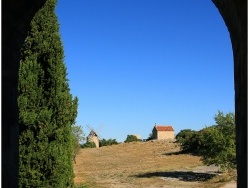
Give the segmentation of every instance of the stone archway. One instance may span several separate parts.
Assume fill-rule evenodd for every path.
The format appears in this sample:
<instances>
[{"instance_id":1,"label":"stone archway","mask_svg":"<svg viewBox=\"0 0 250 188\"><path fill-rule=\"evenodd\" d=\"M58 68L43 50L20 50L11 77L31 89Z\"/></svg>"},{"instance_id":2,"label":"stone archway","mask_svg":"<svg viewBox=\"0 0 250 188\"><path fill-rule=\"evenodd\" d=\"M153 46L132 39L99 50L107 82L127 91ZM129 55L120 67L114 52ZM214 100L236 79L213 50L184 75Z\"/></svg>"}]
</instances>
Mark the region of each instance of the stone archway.
<instances>
[{"instance_id":1,"label":"stone archway","mask_svg":"<svg viewBox=\"0 0 250 188\"><path fill-rule=\"evenodd\" d=\"M247 125L247 62L247 4L247 0L212 0L218 9L224 20L227 27L229 31L232 45L234 60L234 76L235 98L235 107L236 129L236 144L237 166L237 173L238 177L237 182L237 187L247 187Z\"/></svg>"},{"instance_id":2,"label":"stone archway","mask_svg":"<svg viewBox=\"0 0 250 188\"><path fill-rule=\"evenodd\" d=\"M2 188L14 188L18 187L18 119L17 92L18 71L20 55L19 51L24 41L28 31L31 20L34 15L42 6L47 0L3 0L2 3L2 141ZM234 73L235 95L236 136L237 148L237 175L238 173L237 187L243 188L247 186L247 0L212 0L215 5L218 9L224 20L229 31L232 44L234 59Z\"/></svg>"}]
</instances>

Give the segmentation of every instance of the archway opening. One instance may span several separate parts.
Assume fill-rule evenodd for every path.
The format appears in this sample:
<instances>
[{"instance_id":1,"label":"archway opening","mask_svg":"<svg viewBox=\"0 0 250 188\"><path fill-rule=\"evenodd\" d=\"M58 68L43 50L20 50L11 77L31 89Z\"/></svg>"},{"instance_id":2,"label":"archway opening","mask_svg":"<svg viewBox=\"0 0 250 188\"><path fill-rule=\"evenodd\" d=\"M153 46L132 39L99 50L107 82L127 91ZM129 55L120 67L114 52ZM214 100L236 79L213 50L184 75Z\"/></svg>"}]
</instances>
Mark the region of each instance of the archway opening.
<instances>
[{"instance_id":1,"label":"archway opening","mask_svg":"<svg viewBox=\"0 0 250 188\"><path fill-rule=\"evenodd\" d=\"M155 124L172 124L176 134L182 129L191 128L198 130L214 123L213 119L218 110L226 112L234 112L233 61L229 33L219 13L211 2L187 3L161 1L157 3L149 1L143 2L121 1L123 2L97 3L88 1L75 5L59 1L57 9L65 51L71 89L72 93L78 96L80 100L78 122L82 125L90 124L95 127L102 126L101 136L108 138L119 137L118 141L124 141L128 134L141 134L142 139L147 137ZM182 14L177 14L178 10Z\"/></svg>"},{"instance_id":2,"label":"archway opening","mask_svg":"<svg viewBox=\"0 0 250 188\"><path fill-rule=\"evenodd\" d=\"M80 98L78 121L80 125L90 124L95 127L102 126L101 136L107 139L111 138L123 142L128 134L139 134L142 138L147 139L155 123L172 125L176 134L183 129L189 129L200 130L206 126L214 125L214 115L220 110L226 112L234 112L233 58L229 34L219 13L211 2L200 2L195 4L163 1L157 3L148 1L134 3L128 1L96 4L90 1L74 5L66 4L67 11L63 8L63 4L58 6L59 20L66 22L61 22L61 30L69 73L69 79L71 83L72 92ZM72 15L71 11L74 11L74 22L66 19ZM81 17L81 21L76 19ZM176 14L179 10L180 14Z\"/></svg>"},{"instance_id":3,"label":"archway opening","mask_svg":"<svg viewBox=\"0 0 250 188\"><path fill-rule=\"evenodd\" d=\"M3 1L3 39L3 47L2 71L4 75L2 83L3 85L2 97L3 105L2 135L6 136L2 140L2 147L4 150L2 157L3 167L3 186L7 187L11 186L16 187L17 183L17 173L18 167L16 162L18 158L17 154L16 156L18 143L14 141L17 140L17 136L16 131L18 126L16 121L18 112L15 101L16 95L16 81L17 73L16 68L19 62L18 59L19 56L17 52L20 47L26 33L28 25L32 16L44 2L46 0L37 2L29 3L14 1ZM239 187L247 187L247 169L246 165L247 161L247 99L247 20L247 1L221 1L213 0L213 1L219 10L230 32L234 53L235 77L235 98L237 121L237 138L238 172L238 180L237 182ZM13 30L13 28L18 28L17 30ZM19 18L18 22L16 18Z\"/></svg>"}]
</instances>

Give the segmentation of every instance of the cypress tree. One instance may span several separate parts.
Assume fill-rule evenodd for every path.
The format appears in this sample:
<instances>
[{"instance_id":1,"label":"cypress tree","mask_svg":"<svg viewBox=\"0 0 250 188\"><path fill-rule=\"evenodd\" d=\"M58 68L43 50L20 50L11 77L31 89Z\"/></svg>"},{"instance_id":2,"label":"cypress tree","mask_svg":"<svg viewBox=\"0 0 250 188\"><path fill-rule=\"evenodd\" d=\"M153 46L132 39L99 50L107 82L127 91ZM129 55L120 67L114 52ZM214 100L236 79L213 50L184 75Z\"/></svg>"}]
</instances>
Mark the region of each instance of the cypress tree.
<instances>
[{"instance_id":1,"label":"cypress tree","mask_svg":"<svg viewBox=\"0 0 250 188\"><path fill-rule=\"evenodd\" d=\"M21 57L19 73L19 81L18 88L19 94L18 103L20 112L19 123L19 157L19 187L56 187L61 188L73 186L73 151L71 127L75 122L76 114L77 116L78 99L71 96L68 82L66 68L64 61L64 53L59 31L59 26L55 12L56 0L48 0L44 6L34 17L31 23L30 30L21 51Z\"/></svg>"}]
</instances>

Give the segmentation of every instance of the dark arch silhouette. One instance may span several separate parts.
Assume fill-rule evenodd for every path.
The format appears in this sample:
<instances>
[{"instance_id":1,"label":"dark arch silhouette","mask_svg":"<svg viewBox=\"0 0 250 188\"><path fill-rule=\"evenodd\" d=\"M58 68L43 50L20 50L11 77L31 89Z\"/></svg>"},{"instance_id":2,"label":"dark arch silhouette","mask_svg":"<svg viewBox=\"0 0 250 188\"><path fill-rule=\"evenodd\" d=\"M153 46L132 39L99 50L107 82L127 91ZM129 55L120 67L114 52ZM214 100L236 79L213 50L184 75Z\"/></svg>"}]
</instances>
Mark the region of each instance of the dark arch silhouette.
<instances>
[{"instance_id":1,"label":"dark arch silhouette","mask_svg":"<svg viewBox=\"0 0 250 188\"><path fill-rule=\"evenodd\" d=\"M2 188L18 188L18 136L19 132L18 127L18 117L17 94L18 71L20 55L20 49L24 41L28 31L31 20L35 13L42 7L46 0L2 0L2 141ZM237 187L242 188L247 188L247 0L212 0L222 16L229 31L232 44L234 60L234 73L235 95L236 136L237 168L238 179L237 180Z\"/></svg>"}]
</instances>

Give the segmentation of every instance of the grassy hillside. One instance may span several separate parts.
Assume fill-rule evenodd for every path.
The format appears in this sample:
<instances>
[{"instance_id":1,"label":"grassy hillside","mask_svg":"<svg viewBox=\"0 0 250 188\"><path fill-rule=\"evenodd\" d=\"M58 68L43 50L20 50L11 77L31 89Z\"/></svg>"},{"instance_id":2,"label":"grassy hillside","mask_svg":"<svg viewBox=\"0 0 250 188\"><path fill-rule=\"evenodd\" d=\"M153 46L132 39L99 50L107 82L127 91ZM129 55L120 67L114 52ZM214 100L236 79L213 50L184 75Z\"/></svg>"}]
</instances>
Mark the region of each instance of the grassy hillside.
<instances>
[{"instance_id":1,"label":"grassy hillside","mask_svg":"<svg viewBox=\"0 0 250 188\"><path fill-rule=\"evenodd\" d=\"M90 148L82 149L76 158L76 163L74 167L75 177L75 183L90 188L125 188L129 187L136 188L145 188L143 187L153 188L160 187L167 188L178 187L176 188L203 187L222 187L227 181L231 180L228 174L218 175L218 168L212 166L208 167L203 165L199 157L186 154L180 154L178 145L174 143L160 142L134 142L98 148ZM235 172L231 172L230 176L234 175Z\"/></svg>"}]
</instances>

